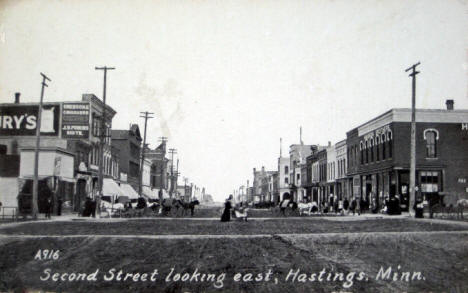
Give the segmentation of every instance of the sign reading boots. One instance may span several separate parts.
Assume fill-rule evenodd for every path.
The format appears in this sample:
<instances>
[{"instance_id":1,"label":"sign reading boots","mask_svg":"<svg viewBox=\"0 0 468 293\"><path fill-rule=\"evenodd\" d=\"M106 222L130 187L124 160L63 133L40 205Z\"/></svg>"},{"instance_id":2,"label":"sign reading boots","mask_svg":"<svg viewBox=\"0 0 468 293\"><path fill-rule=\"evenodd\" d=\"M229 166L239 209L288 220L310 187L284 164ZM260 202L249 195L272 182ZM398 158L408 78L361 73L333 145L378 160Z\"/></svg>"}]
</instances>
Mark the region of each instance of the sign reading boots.
<instances>
[{"instance_id":1,"label":"sign reading boots","mask_svg":"<svg viewBox=\"0 0 468 293\"><path fill-rule=\"evenodd\" d=\"M89 138L89 118L90 114L89 109L89 103L82 103L77 102L73 103L63 103L62 116L62 138Z\"/></svg>"}]
</instances>

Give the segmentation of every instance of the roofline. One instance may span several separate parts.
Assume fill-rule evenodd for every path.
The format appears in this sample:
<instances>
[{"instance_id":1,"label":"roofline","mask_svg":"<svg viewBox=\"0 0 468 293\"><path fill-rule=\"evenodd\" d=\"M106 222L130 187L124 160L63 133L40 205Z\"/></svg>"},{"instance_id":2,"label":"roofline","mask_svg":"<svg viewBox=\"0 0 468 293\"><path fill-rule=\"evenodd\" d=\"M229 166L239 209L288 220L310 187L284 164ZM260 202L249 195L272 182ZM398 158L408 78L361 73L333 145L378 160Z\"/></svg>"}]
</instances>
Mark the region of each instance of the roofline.
<instances>
[{"instance_id":1,"label":"roofline","mask_svg":"<svg viewBox=\"0 0 468 293\"><path fill-rule=\"evenodd\" d=\"M371 119L366 122L359 125L346 132L347 133L364 126L369 123L373 122L373 121L383 117L384 116L390 114L388 113L403 112L410 112L413 110L410 108L391 108L391 109ZM420 108L415 108L416 112L437 112L458 113L467 113L468 115L468 109L449 110L445 109L440 109Z\"/></svg>"},{"instance_id":2,"label":"roofline","mask_svg":"<svg viewBox=\"0 0 468 293\"><path fill-rule=\"evenodd\" d=\"M39 104L39 102L30 102L26 103L0 103L0 106L38 106ZM60 105L64 103L65 102L43 102L43 105Z\"/></svg>"}]
</instances>

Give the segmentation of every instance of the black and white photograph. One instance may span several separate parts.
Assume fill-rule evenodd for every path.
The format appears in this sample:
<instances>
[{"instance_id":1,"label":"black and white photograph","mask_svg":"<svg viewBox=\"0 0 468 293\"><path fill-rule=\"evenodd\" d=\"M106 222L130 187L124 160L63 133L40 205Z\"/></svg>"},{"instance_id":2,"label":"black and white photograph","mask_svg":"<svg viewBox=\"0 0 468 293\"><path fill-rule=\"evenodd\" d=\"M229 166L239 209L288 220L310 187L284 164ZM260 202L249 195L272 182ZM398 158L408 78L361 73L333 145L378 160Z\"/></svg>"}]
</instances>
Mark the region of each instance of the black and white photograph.
<instances>
[{"instance_id":1,"label":"black and white photograph","mask_svg":"<svg viewBox=\"0 0 468 293\"><path fill-rule=\"evenodd\" d=\"M0 292L160 292L175 293L222 292L454 292L468 292L468 0L0 0Z\"/></svg>"}]
</instances>

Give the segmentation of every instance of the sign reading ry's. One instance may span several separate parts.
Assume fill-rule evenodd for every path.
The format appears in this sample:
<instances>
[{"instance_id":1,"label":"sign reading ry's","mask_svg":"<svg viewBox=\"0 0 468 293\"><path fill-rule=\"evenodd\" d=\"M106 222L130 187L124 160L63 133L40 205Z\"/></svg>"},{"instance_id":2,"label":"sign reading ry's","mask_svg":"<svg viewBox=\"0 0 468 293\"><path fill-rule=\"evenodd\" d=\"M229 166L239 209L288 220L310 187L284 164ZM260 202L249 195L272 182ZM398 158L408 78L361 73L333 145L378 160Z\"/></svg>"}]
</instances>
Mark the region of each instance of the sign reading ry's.
<instances>
[{"instance_id":1,"label":"sign reading ry's","mask_svg":"<svg viewBox=\"0 0 468 293\"><path fill-rule=\"evenodd\" d=\"M10 105L0 106L0 136L30 136L36 135L37 119L39 105ZM57 104L45 104L43 106L41 118L41 135L52 136L57 136L59 132L59 114L60 106Z\"/></svg>"}]
</instances>

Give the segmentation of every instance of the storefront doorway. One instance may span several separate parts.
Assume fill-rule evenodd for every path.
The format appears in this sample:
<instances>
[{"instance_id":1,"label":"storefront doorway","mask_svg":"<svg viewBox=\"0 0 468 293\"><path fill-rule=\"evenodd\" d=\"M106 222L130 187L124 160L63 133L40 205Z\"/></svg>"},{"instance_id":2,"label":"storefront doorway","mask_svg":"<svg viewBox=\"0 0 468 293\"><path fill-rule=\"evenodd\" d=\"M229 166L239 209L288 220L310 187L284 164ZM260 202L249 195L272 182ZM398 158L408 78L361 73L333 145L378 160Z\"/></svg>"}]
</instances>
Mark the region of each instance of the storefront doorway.
<instances>
[{"instance_id":1,"label":"storefront doorway","mask_svg":"<svg viewBox=\"0 0 468 293\"><path fill-rule=\"evenodd\" d=\"M74 205L74 211L76 212L80 212L80 209L83 204L84 206L84 203L86 199L87 194L86 193L86 180L84 179L79 179L77 180L77 184L76 195Z\"/></svg>"},{"instance_id":2,"label":"storefront doorway","mask_svg":"<svg viewBox=\"0 0 468 293\"><path fill-rule=\"evenodd\" d=\"M409 211L409 172L407 171L402 171L398 173L399 179L399 188L400 202L401 210L407 212Z\"/></svg>"}]
</instances>

